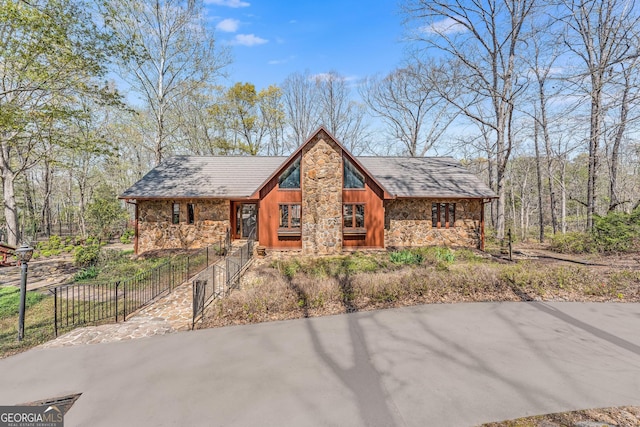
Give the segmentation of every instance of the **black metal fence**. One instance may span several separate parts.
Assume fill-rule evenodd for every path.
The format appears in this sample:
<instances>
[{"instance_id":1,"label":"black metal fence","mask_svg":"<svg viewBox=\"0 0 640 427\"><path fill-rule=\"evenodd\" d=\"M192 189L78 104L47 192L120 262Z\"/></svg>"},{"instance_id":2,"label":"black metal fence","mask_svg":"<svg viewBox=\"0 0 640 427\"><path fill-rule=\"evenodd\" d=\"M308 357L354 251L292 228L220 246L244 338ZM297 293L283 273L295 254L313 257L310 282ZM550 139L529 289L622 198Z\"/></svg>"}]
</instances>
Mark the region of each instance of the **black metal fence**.
<instances>
[{"instance_id":1,"label":"black metal fence","mask_svg":"<svg viewBox=\"0 0 640 427\"><path fill-rule=\"evenodd\" d=\"M129 315L159 297L169 293L177 286L187 281L189 278L223 259L223 255L230 250L230 240L228 237L217 244L200 250L187 256L173 259L152 269L125 280L98 284L73 284L61 285L49 288L54 297L54 330L56 337L62 331L66 331L83 325L125 321Z\"/></svg>"},{"instance_id":2,"label":"black metal fence","mask_svg":"<svg viewBox=\"0 0 640 427\"><path fill-rule=\"evenodd\" d=\"M201 319L205 308L216 298L223 297L229 293L231 289L236 288L246 265L253 255L253 249L254 241L250 238L246 243L237 249L227 254L224 259L219 261L197 275L192 279L193 293L193 312L192 329L197 321Z\"/></svg>"}]
</instances>

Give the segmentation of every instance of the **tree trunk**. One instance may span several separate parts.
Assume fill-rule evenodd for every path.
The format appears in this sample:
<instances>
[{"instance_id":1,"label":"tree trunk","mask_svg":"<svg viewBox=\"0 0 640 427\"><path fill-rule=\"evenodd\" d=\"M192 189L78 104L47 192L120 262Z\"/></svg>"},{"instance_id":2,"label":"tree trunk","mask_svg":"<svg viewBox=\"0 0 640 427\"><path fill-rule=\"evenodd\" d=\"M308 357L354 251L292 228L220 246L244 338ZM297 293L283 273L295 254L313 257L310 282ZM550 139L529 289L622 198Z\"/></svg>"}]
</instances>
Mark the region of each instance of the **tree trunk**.
<instances>
[{"instance_id":1,"label":"tree trunk","mask_svg":"<svg viewBox=\"0 0 640 427\"><path fill-rule=\"evenodd\" d=\"M594 218L596 210L596 189L598 158L598 151L601 127L601 88L599 76L592 76L592 82L593 91L591 97L590 127L589 150L588 180L587 187L587 221L586 226L587 230L593 230Z\"/></svg>"},{"instance_id":2,"label":"tree trunk","mask_svg":"<svg viewBox=\"0 0 640 427\"><path fill-rule=\"evenodd\" d=\"M38 228L37 223L37 218L35 202L36 198L34 186L32 184L34 181L30 175L25 173L25 201L26 213L24 214L28 216L28 223L29 233L33 233L34 237L37 236L37 232Z\"/></svg>"},{"instance_id":3,"label":"tree trunk","mask_svg":"<svg viewBox=\"0 0 640 427\"><path fill-rule=\"evenodd\" d=\"M536 162L537 181L538 199L539 223L539 241L540 243L544 242L544 223L543 200L543 196L542 194L543 188L541 172L541 161L540 157L538 123L536 119L534 122L534 142Z\"/></svg>"},{"instance_id":4,"label":"tree trunk","mask_svg":"<svg viewBox=\"0 0 640 427\"><path fill-rule=\"evenodd\" d=\"M565 159L563 159L560 170L561 195L561 229L563 234L567 233L566 215L567 209L567 204L566 185L565 181L566 175L566 163Z\"/></svg>"},{"instance_id":5,"label":"tree trunk","mask_svg":"<svg viewBox=\"0 0 640 427\"><path fill-rule=\"evenodd\" d=\"M620 111L620 122L615 136L611 154L610 165L609 207L608 211L614 211L620 202L617 196L617 175L619 159L619 153L620 147L625 130L628 114L630 85L628 73L626 69L624 73L625 84L622 97Z\"/></svg>"},{"instance_id":6,"label":"tree trunk","mask_svg":"<svg viewBox=\"0 0 640 427\"><path fill-rule=\"evenodd\" d=\"M7 243L13 246L17 246L19 235L18 228L18 218L15 195L14 180L15 176L13 172L9 170L5 170L3 174L3 185L4 207L4 212L6 227Z\"/></svg>"},{"instance_id":7,"label":"tree trunk","mask_svg":"<svg viewBox=\"0 0 640 427\"><path fill-rule=\"evenodd\" d=\"M546 111L546 97L542 84L540 87L540 99L541 115L539 124L540 124L545 145L547 177L547 182L550 198L550 208L552 228L554 235L557 231L558 224L557 217L557 211L553 181L553 155L551 147L551 139L549 133ZM543 240L543 235L540 239L541 243Z\"/></svg>"},{"instance_id":8,"label":"tree trunk","mask_svg":"<svg viewBox=\"0 0 640 427\"><path fill-rule=\"evenodd\" d=\"M500 241L504 239L505 221L505 204L506 192L504 175L499 172L496 187L497 185L497 193L498 197L496 207L496 238Z\"/></svg>"},{"instance_id":9,"label":"tree trunk","mask_svg":"<svg viewBox=\"0 0 640 427\"><path fill-rule=\"evenodd\" d=\"M44 192L43 196L42 217L42 223L44 226L44 230L48 238L51 236L52 228L51 201L51 163L49 159L46 159L44 163L45 168L44 171Z\"/></svg>"},{"instance_id":10,"label":"tree trunk","mask_svg":"<svg viewBox=\"0 0 640 427\"><path fill-rule=\"evenodd\" d=\"M0 171L2 178L3 186L4 208L4 212L6 227L6 233L7 243L13 246L17 246L19 236L18 225L18 218L15 195L15 172L11 169L10 156L10 147L6 141L2 141L0 157Z\"/></svg>"}]
</instances>

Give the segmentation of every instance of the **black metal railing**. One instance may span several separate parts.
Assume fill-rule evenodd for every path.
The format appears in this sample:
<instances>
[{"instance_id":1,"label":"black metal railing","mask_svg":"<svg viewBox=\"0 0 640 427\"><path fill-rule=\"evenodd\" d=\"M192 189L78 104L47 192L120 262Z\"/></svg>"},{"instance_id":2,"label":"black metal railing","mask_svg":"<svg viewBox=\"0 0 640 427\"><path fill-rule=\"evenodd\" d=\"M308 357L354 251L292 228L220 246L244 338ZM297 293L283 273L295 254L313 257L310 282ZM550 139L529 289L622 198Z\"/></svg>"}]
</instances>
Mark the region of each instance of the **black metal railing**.
<instances>
[{"instance_id":1,"label":"black metal railing","mask_svg":"<svg viewBox=\"0 0 640 427\"><path fill-rule=\"evenodd\" d=\"M239 281L246 265L253 255L253 249L254 241L250 238L244 245L228 253L223 259L207 268L192 279L193 293L193 310L192 329L197 321L201 319L205 308L216 298L223 297L229 293L232 289L238 287Z\"/></svg>"},{"instance_id":2,"label":"black metal railing","mask_svg":"<svg viewBox=\"0 0 640 427\"><path fill-rule=\"evenodd\" d=\"M219 262L230 249L229 231L227 231L227 237L215 245L204 248L186 256L170 260L156 267L126 279L108 283L90 284L69 284L50 287L49 291L54 295L54 331L56 336L62 331L66 331L83 325L125 321L131 314L156 299L170 293L175 288L206 268Z\"/></svg>"}]
</instances>

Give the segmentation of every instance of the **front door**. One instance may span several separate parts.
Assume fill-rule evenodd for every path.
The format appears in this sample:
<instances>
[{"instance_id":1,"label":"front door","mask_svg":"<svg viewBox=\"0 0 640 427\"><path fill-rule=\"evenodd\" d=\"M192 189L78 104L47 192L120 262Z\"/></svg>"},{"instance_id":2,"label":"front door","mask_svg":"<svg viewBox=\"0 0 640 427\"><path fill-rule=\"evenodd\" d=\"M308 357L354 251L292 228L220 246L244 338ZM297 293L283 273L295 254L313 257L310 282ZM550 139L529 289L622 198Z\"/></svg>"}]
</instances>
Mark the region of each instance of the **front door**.
<instances>
[{"instance_id":1,"label":"front door","mask_svg":"<svg viewBox=\"0 0 640 427\"><path fill-rule=\"evenodd\" d=\"M254 203L235 203L235 224L234 237L237 239L245 239L247 238L256 239L257 233L257 205Z\"/></svg>"}]
</instances>

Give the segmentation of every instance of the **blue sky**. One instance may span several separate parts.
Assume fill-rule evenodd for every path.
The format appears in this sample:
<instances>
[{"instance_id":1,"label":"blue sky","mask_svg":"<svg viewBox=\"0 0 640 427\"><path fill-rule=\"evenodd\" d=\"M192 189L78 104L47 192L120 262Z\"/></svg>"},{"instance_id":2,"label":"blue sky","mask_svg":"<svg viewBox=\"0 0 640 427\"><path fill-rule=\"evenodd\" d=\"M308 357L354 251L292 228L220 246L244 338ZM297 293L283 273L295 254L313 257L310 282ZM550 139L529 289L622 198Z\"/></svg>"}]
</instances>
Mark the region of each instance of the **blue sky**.
<instances>
[{"instance_id":1,"label":"blue sky","mask_svg":"<svg viewBox=\"0 0 640 427\"><path fill-rule=\"evenodd\" d=\"M400 64L403 54L401 17L396 1L336 0L319 1L255 0L204 0L207 13L219 42L231 45L233 62L227 70L229 74L228 84L239 82L250 82L260 89L272 84L279 84L291 73L308 71L312 74L336 71L351 80L355 80L378 73L387 73Z\"/></svg>"}]
</instances>

